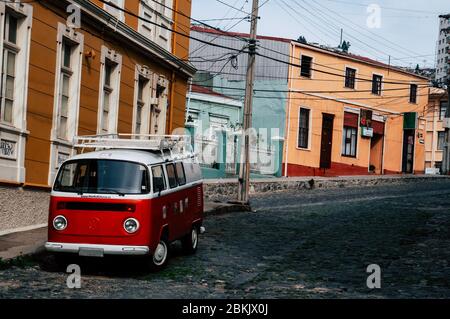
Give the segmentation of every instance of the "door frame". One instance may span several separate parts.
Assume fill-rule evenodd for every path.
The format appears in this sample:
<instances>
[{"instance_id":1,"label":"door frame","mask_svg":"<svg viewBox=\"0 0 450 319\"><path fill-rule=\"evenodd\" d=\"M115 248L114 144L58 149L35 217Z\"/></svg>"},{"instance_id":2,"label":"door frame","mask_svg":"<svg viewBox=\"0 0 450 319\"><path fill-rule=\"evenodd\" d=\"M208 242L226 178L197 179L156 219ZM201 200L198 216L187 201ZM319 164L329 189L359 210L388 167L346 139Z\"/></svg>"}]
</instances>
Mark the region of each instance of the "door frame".
<instances>
[{"instance_id":1,"label":"door frame","mask_svg":"<svg viewBox=\"0 0 450 319\"><path fill-rule=\"evenodd\" d=\"M320 154L320 161L319 165L320 169L329 169L331 168L332 160L332 149L333 143L334 123L335 115L333 114L326 113L322 113L322 124L321 133ZM323 143L324 133L323 135L324 129L324 121L326 120L330 120L331 122L330 136L329 140L330 146L329 157L329 161L327 157L327 162L330 162L329 163L326 168L322 165L324 162L323 157L323 153L322 149Z\"/></svg>"},{"instance_id":2,"label":"door frame","mask_svg":"<svg viewBox=\"0 0 450 319\"><path fill-rule=\"evenodd\" d=\"M401 165L402 169L401 170L403 174L414 174L415 163L416 141L416 130L414 129L404 129L403 132L402 156L402 160ZM410 134L406 134L410 132L414 140L413 144L412 155L412 161L411 172L407 172L407 141L406 139Z\"/></svg>"}]
</instances>

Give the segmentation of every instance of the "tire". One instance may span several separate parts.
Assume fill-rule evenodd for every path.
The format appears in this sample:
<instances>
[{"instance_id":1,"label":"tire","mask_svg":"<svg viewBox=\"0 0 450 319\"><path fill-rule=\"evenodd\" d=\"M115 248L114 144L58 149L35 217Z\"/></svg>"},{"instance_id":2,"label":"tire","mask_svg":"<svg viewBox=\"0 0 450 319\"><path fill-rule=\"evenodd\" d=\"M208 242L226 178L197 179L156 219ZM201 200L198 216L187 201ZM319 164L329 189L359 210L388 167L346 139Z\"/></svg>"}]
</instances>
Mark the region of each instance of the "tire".
<instances>
[{"instance_id":1,"label":"tire","mask_svg":"<svg viewBox=\"0 0 450 319\"><path fill-rule=\"evenodd\" d=\"M190 255L193 254L197 251L199 238L199 228L195 226L193 226L191 230L187 235L183 237L181 241L183 250L186 254Z\"/></svg>"},{"instance_id":2,"label":"tire","mask_svg":"<svg viewBox=\"0 0 450 319\"><path fill-rule=\"evenodd\" d=\"M157 247L152 255L147 258L150 270L153 272L156 272L161 270L166 267L168 262L169 256L169 244L166 240L162 239L159 242Z\"/></svg>"}]
</instances>

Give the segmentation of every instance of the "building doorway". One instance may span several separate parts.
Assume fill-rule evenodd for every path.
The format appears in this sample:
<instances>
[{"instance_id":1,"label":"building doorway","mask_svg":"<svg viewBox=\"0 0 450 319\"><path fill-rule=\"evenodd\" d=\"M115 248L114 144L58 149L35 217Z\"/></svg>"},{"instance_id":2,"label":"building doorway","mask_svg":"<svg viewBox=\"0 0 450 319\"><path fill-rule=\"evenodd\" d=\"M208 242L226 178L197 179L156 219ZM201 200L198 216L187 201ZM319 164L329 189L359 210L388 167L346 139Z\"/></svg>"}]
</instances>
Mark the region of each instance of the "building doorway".
<instances>
[{"instance_id":1,"label":"building doorway","mask_svg":"<svg viewBox=\"0 0 450 319\"><path fill-rule=\"evenodd\" d=\"M333 130L334 120L334 115L328 114L323 114L322 131L321 149L320 164L320 169L331 169L332 151Z\"/></svg>"},{"instance_id":2,"label":"building doorway","mask_svg":"<svg viewBox=\"0 0 450 319\"><path fill-rule=\"evenodd\" d=\"M414 156L415 134L415 130L407 129L408 130L404 130L403 151L403 155L402 172L408 174L413 174L414 166Z\"/></svg>"},{"instance_id":3,"label":"building doorway","mask_svg":"<svg viewBox=\"0 0 450 319\"><path fill-rule=\"evenodd\" d=\"M369 171L372 173L379 175L383 174L383 154L384 140L384 136L380 134L374 134L374 135L371 139L370 160L370 164Z\"/></svg>"}]
</instances>

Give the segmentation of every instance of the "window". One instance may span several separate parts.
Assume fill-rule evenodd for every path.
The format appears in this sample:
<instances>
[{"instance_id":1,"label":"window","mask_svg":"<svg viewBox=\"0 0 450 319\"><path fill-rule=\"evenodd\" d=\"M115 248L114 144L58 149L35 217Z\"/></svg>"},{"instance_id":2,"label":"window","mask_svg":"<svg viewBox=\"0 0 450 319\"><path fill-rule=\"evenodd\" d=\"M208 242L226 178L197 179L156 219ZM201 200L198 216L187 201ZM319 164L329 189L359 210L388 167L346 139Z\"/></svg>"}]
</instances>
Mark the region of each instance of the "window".
<instances>
[{"instance_id":1,"label":"window","mask_svg":"<svg viewBox=\"0 0 450 319\"><path fill-rule=\"evenodd\" d=\"M145 36L170 52L172 34L170 30L173 24L172 19L172 12L173 0L160 0L156 1L148 0L140 0L140 17L138 27L138 32Z\"/></svg>"},{"instance_id":2,"label":"window","mask_svg":"<svg viewBox=\"0 0 450 319\"><path fill-rule=\"evenodd\" d=\"M98 125L97 132L103 134L112 134L117 132L118 111L119 107L120 87L120 83L121 63L122 59L120 55L109 49L104 46L103 45L102 50L101 64L102 63L101 71L99 104L98 121Z\"/></svg>"},{"instance_id":3,"label":"window","mask_svg":"<svg viewBox=\"0 0 450 319\"><path fill-rule=\"evenodd\" d=\"M100 194L115 194L119 195L130 194L146 194L150 192L148 174L148 169L143 165L131 162L114 160L103 160L92 159L86 160L68 162L64 164L59 173L55 183L54 191Z\"/></svg>"},{"instance_id":4,"label":"window","mask_svg":"<svg viewBox=\"0 0 450 319\"><path fill-rule=\"evenodd\" d=\"M0 27L1 31L0 60L0 157L8 159L7 163L3 161L0 170L0 179L22 183L25 182L25 159L26 141L28 136L27 123L27 100L29 93L28 85L29 81L30 55L30 50L33 14L33 6L25 2L13 1L2 1L0 5Z\"/></svg>"},{"instance_id":5,"label":"window","mask_svg":"<svg viewBox=\"0 0 450 319\"><path fill-rule=\"evenodd\" d=\"M139 33L140 33L148 38L152 40L154 39L155 29L155 25L147 21L155 22L156 23L155 15L151 7L149 6L152 5L141 0L140 5L140 16L144 19L139 19Z\"/></svg>"},{"instance_id":6,"label":"window","mask_svg":"<svg viewBox=\"0 0 450 319\"><path fill-rule=\"evenodd\" d=\"M18 19L9 13L7 13L5 17L4 32L3 66L2 68L1 85L1 96L0 119L1 122L5 122L11 124L13 123L13 110L15 90L16 74L16 64L17 56L20 50L20 49L17 45L17 31Z\"/></svg>"},{"instance_id":7,"label":"window","mask_svg":"<svg viewBox=\"0 0 450 319\"><path fill-rule=\"evenodd\" d=\"M353 127L344 126L343 133L343 144L342 148L343 152L342 156L355 157L356 157L357 141L357 128Z\"/></svg>"},{"instance_id":8,"label":"window","mask_svg":"<svg viewBox=\"0 0 450 319\"><path fill-rule=\"evenodd\" d=\"M446 135L445 137L445 132L438 132L438 140L437 149L440 150L444 150L445 139Z\"/></svg>"},{"instance_id":9,"label":"window","mask_svg":"<svg viewBox=\"0 0 450 319\"><path fill-rule=\"evenodd\" d=\"M101 127L102 133L108 133L109 131L110 113L110 108L111 96L114 90L111 86L111 76L114 66L108 61L105 65L105 79L103 89L103 96L102 117Z\"/></svg>"},{"instance_id":10,"label":"window","mask_svg":"<svg viewBox=\"0 0 450 319\"><path fill-rule=\"evenodd\" d=\"M372 88L372 93L376 95L381 95L382 91L382 86L383 76L379 75L373 75Z\"/></svg>"},{"instance_id":11,"label":"window","mask_svg":"<svg viewBox=\"0 0 450 319\"><path fill-rule=\"evenodd\" d=\"M298 147L301 148L305 148L305 149L309 147L309 140L310 110L304 108L300 108L299 117L299 122L298 143Z\"/></svg>"},{"instance_id":12,"label":"window","mask_svg":"<svg viewBox=\"0 0 450 319\"><path fill-rule=\"evenodd\" d=\"M417 95L418 85L416 84L411 84L410 89L410 103L416 104L417 102Z\"/></svg>"},{"instance_id":13,"label":"window","mask_svg":"<svg viewBox=\"0 0 450 319\"><path fill-rule=\"evenodd\" d=\"M143 93L145 84L144 80L140 77L138 81L138 89L137 106L136 111L135 130L135 134L140 134L141 132L142 117L143 109L145 105L145 103L143 100Z\"/></svg>"},{"instance_id":14,"label":"window","mask_svg":"<svg viewBox=\"0 0 450 319\"><path fill-rule=\"evenodd\" d=\"M176 172L178 183L181 187L181 185L185 185L186 183L185 171L184 170L183 163L179 162L177 162L176 165Z\"/></svg>"},{"instance_id":15,"label":"window","mask_svg":"<svg viewBox=\"0 0 450 319\"><path fill-rule=\"evenodd\" d=\"M166 190L166 183L164 174L162 166L154 166L156 167L152 167L152 177L153 191L154 193L158 193L161 191Z\"/></svg>"},{"instance_id":16,"label":"window","mask_svg":"<svg viewBox=\"0 0 450 319\"><path fill-rule=\"evenodd\" d=\"M111 5L105 3L104 5L104 9L109 13L118 19L122 21L124 20L124 15L123 11L118 9ZM123 9L124 7L124 0L107 0L107 2L109 2L116 6L117 6Z\"/></svg>"},{"instance_id":17,"label":"window","mask_svg":"<svg viewBox=\"0 0 450 319\"><path fill-rule=\"evenodd\" d=\"M346 68L345 85L346 89L347 88L355 89L356 73L356 70L351 68Z\"/></svg>"},{"instance_id":18,"label":"window","mask_svg":"<svg viewBox=\"0 0 450 319\"><path fill-rule=\"evenodd\" d=\"M304 77L311 78L312 76L312 64L313 58L311 57L302 55L301 58L301 76Z\"/></svg>"},{"instance_id":19,"label":"window","mask_svg":"<svg viewBox=\"0 0 450 319\"><path fill-rule=\"evenodd\" d=\"M167 175L170 188L174 188L178 186L177 182L177 178L175 170L175 166L172 164L167 164L166 167Z\"/></svg>"},{"instance_id":20,"label":"window","mask_svg":"<svg viewBox=\"0 0 450 319\"><path fill-rule=\"evenodd\" d=\"M136 99L134 104L133 123L133 130L134 134L148 134L150 130L150 115L152 88L152 82L151 80L153 73L148 69L146 67L136 66L135 95Z\"/></svg>"},{"instance_id":21,"label":"window","mask_svg":"<svg viewBox=\"0 0 450 319\"><path fill-rule=\"evenodd\" d=\"M446 116L447 109L448 105L448 102L446 101L442 102L440 102L439 119L439 120L443 120Z\"/></svg>"},{"instance_id":22,"label":"window","mask_svg":"<svg viewBox=\"0 0 450 319\"><path fill-rule=\"evenodd\" d=\"M67 129L69 114L68 115L69 109L70 89L70 84L71 78L73 74L71 58L72 54L72 46L67 40L63 40L62 48L61 71L59 90L58 120L57 121L58 131L57 136L61 139L68 139L68 134Z\"/></svg>"}]
</instances>

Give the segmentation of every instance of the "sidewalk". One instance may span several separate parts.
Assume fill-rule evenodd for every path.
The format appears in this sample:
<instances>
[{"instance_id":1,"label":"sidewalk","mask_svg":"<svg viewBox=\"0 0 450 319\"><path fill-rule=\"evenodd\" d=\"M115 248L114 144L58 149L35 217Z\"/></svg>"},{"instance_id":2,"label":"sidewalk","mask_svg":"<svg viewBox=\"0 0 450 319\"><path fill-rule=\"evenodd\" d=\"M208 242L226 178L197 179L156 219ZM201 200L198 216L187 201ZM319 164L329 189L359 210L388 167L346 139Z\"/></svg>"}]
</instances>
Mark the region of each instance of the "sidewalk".
<instances>
[{"instance_id":1,"label":"sidewalk","mask_svg":"<svg viewBox=\"0 0 450 319\"><path fill-rule=\"evenodd\" d=\"M6 261L12 259L22 256L39 253L39 252L44 251L44 245L47 240L47 227L44 227L33 230L8 234L0 237L0 260ZM234 211L244 211L248 208L238 204L226 203L206 202L204 209L205 217L215 215L223 214Z\"/></svg>"}]
</instances>

